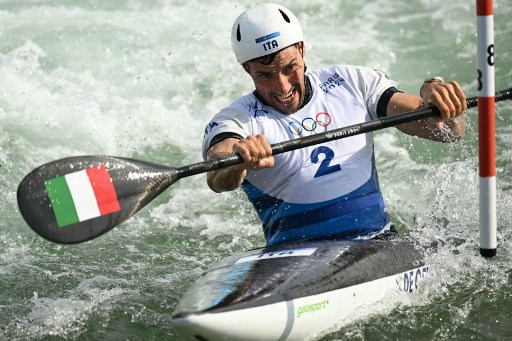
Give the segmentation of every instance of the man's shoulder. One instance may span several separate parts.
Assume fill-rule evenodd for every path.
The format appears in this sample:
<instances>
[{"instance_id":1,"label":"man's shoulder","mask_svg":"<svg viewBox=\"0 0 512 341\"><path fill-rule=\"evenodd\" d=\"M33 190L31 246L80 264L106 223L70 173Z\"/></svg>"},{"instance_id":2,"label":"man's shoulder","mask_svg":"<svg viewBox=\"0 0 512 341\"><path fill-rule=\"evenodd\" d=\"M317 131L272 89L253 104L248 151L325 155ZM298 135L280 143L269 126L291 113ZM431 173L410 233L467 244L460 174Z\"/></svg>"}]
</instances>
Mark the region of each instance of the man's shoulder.
<instances>
[{"instance_id":1,"label":"man's shoulder","mask_svg":"<svg viewBox=\"0 0 512 341\"><path fill-rule=\"evenodd\" d=\"M307 72L307 75L313 80L320 83L333 80L340 79L351 82L352 81L358 82L360 79L364 79L376 71L374 70L363 66L351 65L344 65L340 64L321 68Z\"/></svg>"},{"instance_id":2,"label":"man's shoulder","mask_svg":"<svg viewBox=\"0 0 512 341\"><path fill-rule=\"evenodd\" d=\"M382 71L369 67L357 65L335 65L328 67L319 69L315 71L312 71L310 76L313 84L326 84L327 86L334 81L340 80L351 87L360 89L362 91L366 91L369 87L384 88L381 92L388 88L393 86L396 87L396 83L394 82Z\"/></svg>"},{"instance_id":3,"label":"man's shoulder","mask_svg":"<svg viewBox=\"0 0 512 341\"><path fill-rule=\"evenodd\" d=\"M342 64L337 64L333 65L316 69L311 71L308 71L307 74L313 76L322 77L325 75L331 75L335 73L341 74L347 76L352 76L370 74L378 72L379 71L372 68L358 65Z\"/></svg>"}]
</instances>

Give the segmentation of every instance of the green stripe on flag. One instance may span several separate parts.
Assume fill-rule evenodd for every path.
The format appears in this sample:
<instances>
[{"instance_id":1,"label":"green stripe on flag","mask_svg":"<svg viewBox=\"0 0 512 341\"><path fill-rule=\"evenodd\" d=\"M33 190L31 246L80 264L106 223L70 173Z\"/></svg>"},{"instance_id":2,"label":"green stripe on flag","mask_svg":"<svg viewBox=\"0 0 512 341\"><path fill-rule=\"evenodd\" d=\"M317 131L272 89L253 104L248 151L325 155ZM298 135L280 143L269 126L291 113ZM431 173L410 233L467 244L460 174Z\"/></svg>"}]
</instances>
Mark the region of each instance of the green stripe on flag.
<instances>
[{"instance_id":1,"label":"green stripe on flag","mask_svg":"<svg viewBox=\"0 0 512 341\"><path fill-rule=\"evenodd\" d=\"M63 176L44 181L45 182L45 186L52 205L53 210L59 227L64 227L71 224L77 223L79 220L75 206L68 186L65 177Z\"/></svg>"}]
</instances>

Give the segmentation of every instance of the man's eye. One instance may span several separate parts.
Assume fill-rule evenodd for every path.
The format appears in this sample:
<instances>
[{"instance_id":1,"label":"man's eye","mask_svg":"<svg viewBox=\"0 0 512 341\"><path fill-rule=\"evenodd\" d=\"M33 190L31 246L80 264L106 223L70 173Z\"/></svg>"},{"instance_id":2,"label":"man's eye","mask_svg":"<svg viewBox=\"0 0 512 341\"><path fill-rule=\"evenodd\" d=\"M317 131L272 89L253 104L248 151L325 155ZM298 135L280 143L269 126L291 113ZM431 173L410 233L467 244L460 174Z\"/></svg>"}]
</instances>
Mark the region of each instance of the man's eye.
<instances>
[{"instance_id":1,"label":"man's eye","mask_svg":"<svg viewBox=\"0 0 512 341\"><path fill-rule=\"evenodd\" d=\"M295 69L297 65L296 64L292 64L287 66L287 71L289 72L293 72Z\"/></svg>"}]
</instances>

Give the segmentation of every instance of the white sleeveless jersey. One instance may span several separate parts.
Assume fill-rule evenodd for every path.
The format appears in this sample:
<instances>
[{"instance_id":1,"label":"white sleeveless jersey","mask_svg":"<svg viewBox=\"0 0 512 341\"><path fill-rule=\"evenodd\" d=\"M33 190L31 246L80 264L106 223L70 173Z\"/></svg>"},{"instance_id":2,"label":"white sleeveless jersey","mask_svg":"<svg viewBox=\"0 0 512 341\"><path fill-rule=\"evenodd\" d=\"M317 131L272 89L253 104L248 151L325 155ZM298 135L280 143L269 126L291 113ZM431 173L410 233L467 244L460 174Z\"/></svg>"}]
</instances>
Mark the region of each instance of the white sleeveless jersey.
<instances>
[{"instance_id":1,"label":"white sleeveless jersey","mask_svg":"<svg viewBox=\"0 0 512 341\"><path fill-rule=\"evenodd\" d=\"M379 186L375 166L372 133L366 133L300 149L275 156L275 167L261 170L249 170L243 184L243 188L256 209L262 222L268 245L294 241L324 238L351 238L375 234L388 227L390 219L386 212ZM349 66L335 66L307 73L312 87L312 97L304 107L292 114L284 114L260 102L252 93L244 96L217 114L207 126L203 144L203 155L205 159L212 138L221 133L235 133L243 137L263 133L271 144L364 122L377 117L376 108L381 95L386 89L397 86L382 73L368 68Z\"/></svg>"}]
</instances>

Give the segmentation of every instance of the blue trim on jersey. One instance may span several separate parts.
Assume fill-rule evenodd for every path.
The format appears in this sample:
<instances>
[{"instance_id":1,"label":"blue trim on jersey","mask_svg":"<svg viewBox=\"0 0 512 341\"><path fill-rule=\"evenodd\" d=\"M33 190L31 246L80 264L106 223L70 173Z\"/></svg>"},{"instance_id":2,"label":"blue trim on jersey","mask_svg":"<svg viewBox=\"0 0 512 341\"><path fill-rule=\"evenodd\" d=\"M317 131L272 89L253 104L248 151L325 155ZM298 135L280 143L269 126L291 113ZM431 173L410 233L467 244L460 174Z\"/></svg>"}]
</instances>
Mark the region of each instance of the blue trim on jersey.
<instances>
[{"instance_id":1,"label":"blue trim on jersey","mask_svg":"<svg viewBox=\"0 0 512 341\"><path fill-rule=\"evenodd\" d=\"M306 240L323 239L352 239L371 235L381 231L386 225L390 223L390 219L388 215L383 213L383 207L380 205L372 205L361 211L356 212L308 226L295 229L277 232L272 237L267 239L267 246Z\"/></svg>"},{"instance_id":2,"label":"blue trim on jersey","mask_svg":"<svg viewBox=\"0 0 512 341\"><path fill-rule=\"evenodd\" d=\"M271 196L266 194L253 185L248 181L244 179L242 186L248 198L251 202L258 213L260 215L260 212L264 211L270 208L277 206L281 206L284 202L284 201ZM260 216L260 220L261 219L263 223L265 220Z\"/></svg>"},{"instance_id":3,"label":"blue trim on jersey","mask_svg":"<svg viewBox=\"0 0 512 341\"><path fill-rule=\"evenodd\" d=\"M386 213L383 198L379 190L376 172L363 186L348 194L325 202L317 203L300 204L288 203L283 200L275 198L264 193L249 182L245 180L242 186L262 222L265 236L267 240L267 246L293 241L335 237L342 238L353 238L378 232L382 230L390 221L389 215Z\"/></svg>"},{"instance_id":4,"label":"blue trim on jersey","mask_svg":"<svg viewBox=\"0 0 512 341\"><path fill-rule=\"evenodd\" d=\"M347 215L366 210L369 207L380 204L379 200L381 197L379 193L375 193L361 197L357 197L352 199L344 198L340 198L333 203L322 207L314 208L309 205L299 205L303 207L300 213L278 217L266 224L265 232L270 235L273 235L279 231L284 231L303 227L317 223L328 221L340 216L340 212L343 212L343 215Z\"/></svg>"}]
</instances>

